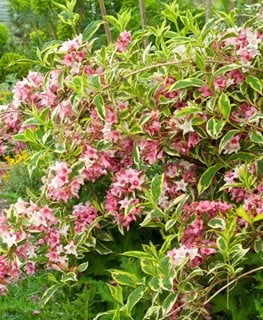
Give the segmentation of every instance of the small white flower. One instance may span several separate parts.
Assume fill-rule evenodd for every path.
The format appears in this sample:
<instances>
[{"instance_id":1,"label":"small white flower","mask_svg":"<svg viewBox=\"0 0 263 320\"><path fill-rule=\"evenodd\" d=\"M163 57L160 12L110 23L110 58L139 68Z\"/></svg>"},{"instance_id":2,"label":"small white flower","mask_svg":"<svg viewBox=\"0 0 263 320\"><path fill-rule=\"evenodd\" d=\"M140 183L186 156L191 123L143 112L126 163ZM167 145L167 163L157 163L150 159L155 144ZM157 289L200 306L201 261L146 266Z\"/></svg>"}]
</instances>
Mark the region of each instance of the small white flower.
<instances>
[{"instance_id":1,"label":"small white flower","mask_svg":"<svg viewBox=\"0 0 263 320\"><path fill-rule=\"evenodd\" d=\"M9 248L13 247L12 246L17 244L16 239L16 234L12 234L7 233L3 234L2 235L2 242L6 243L8 247Z\"/></svg>"},{"instance_id":2,"label":"small white flower","mask_svg":"<svg viewBox=\"0 0 263 320\"><path fill-rule=\"evenodd\" d=\"M77 74L78 74L80 70L81 64L80 62L73 62L71 68L70 72L72 75Z\"/></svg>"},{"instance_id":3,"label":"small white flower","mask_svg":"<svg viewBox=\"0 0 263 320\"><path fill-rule=\"evenodd\" d=\"M179 162L182 167L186 170L188 171L193 165L193 164L185 160L182 160Z\"/></svg>"},{"instance_id":4,"label":"small white flower","mask_svg":"<svg viewBox=\"0 0 263 320\"><path fill-rule=\"evenodd\" d=\"M71 254L77 256L77 247L72 240L69 244L64 247L66 254L69 254L67 255Z\"/></svg>"},{"instance_id":5,"label":"small white flower","mask_svg":"<svg viewBox=\"0 0 263 320\"><path fill-rule=\"evenodd\" d=\"M194 132L194 130L192 126L192 122L187 120L185 120L183 124L179 125L179 127L182 131L183 129L183 135L184 135L189 132Z\"/></svg>"},{"instance_id":6,"label":"small white flower","mask_svg":"<svg viewBox=\"0 0 263 320\"><path fill-rule=\"evenodd\" d=\"M179 181L177 181L175 182L176 186L176 191L182 191L186 192L187 191L186 186L187 188L188 183L187 183L182 179Z\"/></svg>"}]
</instances>

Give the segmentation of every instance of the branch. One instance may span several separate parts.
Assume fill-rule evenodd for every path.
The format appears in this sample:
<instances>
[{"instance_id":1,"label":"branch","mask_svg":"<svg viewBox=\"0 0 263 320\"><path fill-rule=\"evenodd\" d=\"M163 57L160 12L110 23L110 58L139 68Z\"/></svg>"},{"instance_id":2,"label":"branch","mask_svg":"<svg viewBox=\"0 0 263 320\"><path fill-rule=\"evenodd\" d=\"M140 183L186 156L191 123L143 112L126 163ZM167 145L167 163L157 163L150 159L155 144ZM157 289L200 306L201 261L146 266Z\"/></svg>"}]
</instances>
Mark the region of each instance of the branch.
<instances>
[{"instance_id":1,"label":"branch","mask_svg":"<svg viewBox=\"0 0 263 320\"><path fill-rule=\"evenodd\" d=\"M127 78L136 74L139 73L156 68L162 67L165 66L170 66L174 65L187 64L187 63L192 64L196 62L193 60L189 60L181 61L175 60L177 61L172 61L164 62L147 66L129 73L129 74L122 76L126 78ZM208 64L211 63L215 63L227 65L229 64L229 61L225 61L210 59L204 61ZM237 65L237 69L239 67L243 67L249 69L261 72L263 71L263 69L258 68L250 66L247 66Z\"/></svg>"},{"instance_id":2,"label":"branch","mask_svg":"<svg viewBox=\"0 0 263 320\"><path fill-rule=\"evenodd\" d=\"M263 266L256 268L249 271L245 273L240 275L228 283L224 286L222 287L218 290L210 297L203 303L204 306L216 297L219 293L223 291L234 283L243 278L249 275L258 271L263 270Z\"/></svg>"}]
</instances>

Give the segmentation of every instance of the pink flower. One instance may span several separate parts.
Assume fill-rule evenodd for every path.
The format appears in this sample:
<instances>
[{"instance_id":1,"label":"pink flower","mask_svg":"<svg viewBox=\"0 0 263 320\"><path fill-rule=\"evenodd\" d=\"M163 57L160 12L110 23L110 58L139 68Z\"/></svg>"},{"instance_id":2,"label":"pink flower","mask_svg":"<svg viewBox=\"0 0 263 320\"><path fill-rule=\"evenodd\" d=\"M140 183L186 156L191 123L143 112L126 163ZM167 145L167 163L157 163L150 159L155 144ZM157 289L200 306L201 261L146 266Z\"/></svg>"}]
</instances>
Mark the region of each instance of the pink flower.
<instances>
[{"instance_id":1,"label":"pink flower","mask_svg":"<svg viewBox=\"0 0 263 320\"><path fill-rule=\"evenodd\" d=\"M25 269L25 271L27 275L31 275L35 274L36 270L36 263L34 262L29 262L31 263L27 263L24 269Z\"/></svg>"},{"instance_id":2,"label":"pink flower","mask_svg":"<svg viewBox=\"0 0 263 320\"><path fill-rule=\"evenodd\" d=\"M198 249L199 248L189 248L183 245L182 244L179 248L175 248L169 251L168 250L168 255L170 256L173 267L179 264L185 260L187 257L191 261L195 258L199 256Z\"/></svg>"},{"instance_id":3,"label":"pink flower","mask_svg":"<svg viewBox=\"0 0 263 320\"><path fill-rule=\"evenodd\" d=\"M216 91L220 91L225 89L227 86L227 78L225 76L219 75L221 76L216 77L213 83Z\"/></svg>"},{"instance_id":4,"label":"pink flower","mask_svg":"<svg viewBox=\"0 0 263 320\"><path fill-rule=\"evenodd\" d=\"M98 216L98 212L94 207L93 208L89 202L86 202L85 205L81 203L77 205L74 206L73 215L75 219L74 224L74 231L77 233L85 232L97 217Z\"/></svg>"},{"instance_id":5,"label":"pink flower","mask_svg":"<svg viewBox=\"0 0 263 320\"><path fill-rule=\"evenodd\" d=\"M64 246L65 252L65 253L69 255L73 255L77 256L77 247L74 242L75 241L71 241L68 245Z\"/></svg>"},{"instance_id":6,"label":"pink flower","mask_svg":"<svg viewBox=\"0 0 263 320\"><path fill-rule=\"evenodd\" d=\"M213 94L213 93L209 86L203 86L198 89L201 94L199 95L203 98L209 97L214 95Z\"/></svg>"},{"instance_id":7,"label":"pink flower","mask_svg":"<svg viewBox=\"0 0 263 320\"><path fill-rule=\"evenodd\" d=\"M246 102L243 102L235 112L234 110L231 114L231 120L235 122L243 122L243 121L247 122L251 117L257 113L257 111L256 107L253 106Z\"/></svg>"},{"instance_id":8,"label":"pink flower","mask_svg":"<svg viewBox=\"0 0 263 320\"><path fill-rule=\"evenodd\" d=\"M121 32L118 39L117 40L115 44L116 47L118 52L123 52L127 50L128 48L128 46L131 41L131 32L129 31L123 31L125 32Z\"/></svg>"},{"instance_id":9,"label":"pink flower","mask_svg":"<svg viewBox=\"0 0 263 320\"><path fill-rule=\"evenodd\" d=\"M246 75L237 69L233 69L235 70L231 70L228 74L231 78L232 79L234 80L234 83L239 84L240 84L244 81L246 76L244 76Z\"/></svg>"},{"instance_id":10,"label":"pink flower","mask_svg":"<svg viewBox=\"0 0 263 320\"><path fill-rule=\"evenodd\" d=\"M231 154L231 153L239 151L241 147L240 144L240 135L235 135L237 136L232 137L228 143L225 147L225 149L223 153L226 154Z\"/></svg>"},{"instance_id":11,"label":"pink flower","mask_svg":"<svg viewBox=\"0 0 263 320\"><path fill-rule=\"evenodd\" d=\"M188 136L188 140L187 143L189 147L195 147L195 145L197 145L200 141L201 139L199 135L195 132L190 132Z\"/></svg>"}]
</instances>

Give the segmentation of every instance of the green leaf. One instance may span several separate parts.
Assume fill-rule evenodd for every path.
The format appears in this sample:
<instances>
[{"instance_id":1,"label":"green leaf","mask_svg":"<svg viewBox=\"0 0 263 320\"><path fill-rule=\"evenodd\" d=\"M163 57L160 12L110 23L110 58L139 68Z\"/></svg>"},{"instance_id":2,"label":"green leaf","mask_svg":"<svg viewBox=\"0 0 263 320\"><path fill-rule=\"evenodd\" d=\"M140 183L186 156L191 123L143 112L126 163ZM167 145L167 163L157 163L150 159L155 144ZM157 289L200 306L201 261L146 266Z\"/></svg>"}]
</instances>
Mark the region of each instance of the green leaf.
<instances>
[{"instance_id":1,"label":"green leaf","mask_svg":"<svg viewBox=\"0 0 263 320\"><path fill-rule=\"evenodd\" d=\"M141 259L153 259L152 256L145 252L141 251L129 251L121 254L123 255L136 258Z\"/></svg>"},{"instance_id":2,"label":"green leaf","mask_svg":"<svg viewBox=\"0 0 263 320\"><path fill-rule=\"evenodd\" d=\"M254 217L252 221L253 223L256 222L263 220L263 213L260 213L262 214L258 214L255 218Z\"/></svg>"},{"instance_id":3,"label":"green leaf","mask_svg":"<svg viewBox=\"0 0 263 320\"><path fill-rule=\"evenodd\" d=\"M179 292L171 292L164 300L162 303L163 316L168 316L178 298Z\"/></svg>"},{"instance_id":4,"label":"green leaf","mask_svg":"<svg viewBox=\"0 0 263 320\"><path fill-rule=\"evenodd\" d=\"M259 238L257 238L254 243L254 249L256 253L262 253L263 251L263 239Z\"/></svg>"},{"instance_id":5,"label":"green leaf","mask_svg":"<svg viewBox=\"0 0 263 320\"><path fill-rule=\"evenodd\" d=\"M83 34L83 38L85 41L89 41L100 27L103 23L103 21L99 20L95 20L88 24L86 28L84 29Z\"/></svg>"},{"instance_id":6,"label":"green leaf","mask_svg":"<svg viewBox=\"0 0 263 320\"><path fill-rule=\"evenodd\" d=\"M222 19L218 20L218 18L213 18L215 19L209 19L208 22L206 22L201 31L201 34L200 34L202 41L205 40L206 37L208 33L212 31L210 30L216 26L216 21L217 23Z\"/></svg>"},{"instance_id":7,"label":"green leaf","mask_svg":"<svg viewBox=\"0 0 263 320\"><path fill-rule=\"evenodd\" d=\"M219 153L221 153L224 149L225 147L231 139L232 137L239 133L239 130L230 130L230 132L229 130L221 140L219 146Z\"/></svg>"},{"instance_id":8,"label":"green leaf","mask_svg":"<svg viewBox=\"0 0 263 320\"><path fill-rule=\"evenodd\" d=\"M213 113L216 105L216 101L215 97L213 97L209 99L206 103L206 108L209 112Z\"/></svg>"},{"instance_id":9,"label":"green leaf","mask_svg":"<svg viewBox=\"0 0 263 320\"><path fill-rule=\"evenodd\" d=\"M105 109L103 97L99 94L97 95L96 95L93 101L96 107L98 115L102 120L105 120L106 118L106 111Z\"/></svg>"},{"instance_id":10,"label":"green leaf","mask_svg":"<svg viewBox=\"0 0 263 320\"><path fill-rule=\"evenodd\" d=\"M112 269L107 270L111 273L112 277L118 284L130 286L134 286L138 283L138 279L137 278L134 274L130 273L120 270Z\"/></svg>"},{"instance_id":11,"label":"green leaf","mask_svg":"<svg viewBox=\"0 0 263 320\"><path fill-rule=\"evenodd\" d=\"M106 255L112 253L112 250L110 249L101 242L99 241L97 241L95 249L98 253L102 255Z\"/></svg>"},{"instance_id":12,"label":"green leaf","mask_svg":"<svg viewBox=\"0 0 263 320\"><path fill-rule=\"evenodd\" d=\"M53 285L45 291L45 293L43 294L41 302L42 302L44 306L54 295L57 291L57 290L61 288L61 284L55 284Z\"/></svg>"},{"instance_id":13,"label":"green leaf","mask_svg":"<svg viewBox=\"0 0 263 320\"><path fill-rule=\"evenodd\" d=\"M231 106L230 101L228 97L225 93L222 93L219 98L218 103L219 109L221 113L226 120L229 120L229 117L231 113Z\"/></svg>"},{"instance_id":14,"label":"green leaf","mask_svg":"<svg viewBox=\"0 0 263 320\"><path fill-rule=\"evenodd\" d=\"M123 31L121 29L121 25L117 18L114 18L116 17L110 15L106 15L105 18L110 24L112 24L119 32Z\"/></svg>"},{"instance_id":15,"label":"green leaf","mask_svg":"<svg viewBox=\"0 0 263 320\"><path fill-rule=\"evenodd\" d=\"M151 183L151 187L150 191L154 202L156 205L157 203L162 191L164 179L164 174L160 175L161 174L156 174L153 179Z\"/></svg>"},{"instance_id":16,"label":"green leaf","mask_svg":"<svg viewBox=\"0 0 263 320\"><path fill-rule=\"evenodd\" d=\"M261 95L262 93L262 87L263 83L257 78L251 75L248 75L246 78L246 83L254 90L260 93Z\"/></svg>"},{"instance_id":17,"label":"green leaf","mask_svg":"<svg viewBox=\"0 0 263 320\"><path fill-rule=\"evenodd\" d=\"M82 262L79 266L78 264L78 270L79 272L83 272L88 268L89 262L88 261L83 263Z\"/></svg>"},{"instance_id":18,"label":"green leaf","mask_svg":"<svg viewBox=\"0 0 263 320\"><path fill-rule=\"evenodd\" d=\"M161 306L152 306L148 308L146 313L142 320L147 320L151 319L152 320L156 320L160 319L160 316Z\"/></svg>"},{"instance_id":19,"label":"green leaf","mask_svg":"<svg viewBox=\"0 0 263 320\"><path fill-rule=\"evenodd\" d=\"M16 134L12 136L12 140L15 141L17 141L26 142L27 140L24 134L25 133L19 133L21 134Z\"/></svg>"},{"instance_id":20,"label":"green leaf","mask_svg":"<svg viewBox=\"0 0 263 320\"><path fill-rule=\"evenodd\" d=\"M169 219L165 224L165 230L166 232L170 230L178 221L177 219Z\"/></svg>"},{"instance_id":21,"label":"green leaf","mask_svg":"<svg viewBox=\"0 0 263 320\"><path fill-rule=\"evenodd\" d=\"M136 168L140 168L141 164L140 155L139 146L138 148L137 144L134 144L133 153L133 158L134 164L138 167Z\"/></svg>"},{"instance_id":22,"label":"green leaf","mask_svg":"<svg viewBox=\"0 0 263 320\"><path fill-rule=\"evenodd\" d=\"M109 288L111 294L114 299L119 303L123 305L123 297L121 285L120 287L117 283L117 285L113 285L107 284Z\"/></svg>"},{"instance_id":23,"label":"green leaf","mask_svg":"<svg viewBox=\"0 0 263 320\"><path fill-rule=\"evenodd\" d=\"M236 212L239 217L241 217L241 218L249 223L251 223L251 217L249 213L247 213L247 211L242 207L240 207L236 209Z\"/></svg>"},{"instance_id":24,"label":"green leaf","mask_svg":"<svg viewBox=\"0 0 263 320\"><path fill-rule=\"evenodd\" d=\"M218 229L225 230L226 226L226 223L224 219L217 217L212 219L208 222L208 226L214 229Z\"/></svg>"},{"instance_id":25,"label":"green leaf","mask_svg":"<svg viewBox=\"0 0 263 320\"><path fill-rule=\"evenodd\" d=\"M238 152L235 154L233 154L228 158L230 161L235 160L243 160L247 162L252 161L257 157L254 154L246 152Z\"/></svg>"},{"instance_id":26,"label":"green leaf","mask_svg":"<svg viewBox=\"0 0 263 320\"><path fill-rule=\"evenodd\" d=\"M143 287L144 286L140 286L138 287L132 291L128 297L126 304L126 309L129 315L131 315L132 310L136 304L140 301L143 296L143 295L147 288Z\"/></svg>"},{"instance_id":27,"label":"green leaf","mask_svg":"<svg viewBox=\"0 0 263 320\"><path fill-rule=\"evenodd\" d=\"M217 241L217 246L220 252L223 253L227 252L228 248L228 245L226 241L223 237L219 236L221 237L218 237L216 243Z\"/></svg>"},{"instance_id":28,"label":"green leaf","mask_svg":"<svg viewBox=\"0 0 263 320\"><path fill-rule=\"evenodd\" d=\"M97 142L96 147L97 150L100 151L108 150L112 145L113 144L109 141L103 140L101 140Z\"/></svg>"},{"instance_id":29,"label":"green leaf","mask_svg":"<svg viewBox=\"0 0 263 320\"><path fill-rule=\"evenodd\" d=\"M199 69L203 71L205 70L205 61L204 57L200 52L196 51L195 55L196 61L196 63Z\"/></svg>"},{"instance_id":30,"label":"green leaf","mask_svg":"<svg viewBox=\"0 0 263 320\"><path fill-rule=\"evenodd\" d=\"M75 272L69 272L65 274L64 273L61 279L61 282L65 283L70 282L77 282L78 280Z\"/></svg>"},{"instance_id":31,"label":"green leaf","mask_svg":"<svg viewBox=\"0 0 263 320\"><path fill-rule=\"evenodd\" d=\"M230 65L226 65L220 68L214 72L212 73L211 80L212 81L218 76L222 74L224 74L229 71L236 69L239 69L240 67L240 65L236 64L228 64Z\"/></svg>"},{"instance_id":32,"label":"green leaf","mask_svg":"<svg viewBox=\"0 0 263 320\"><path fill-rule=\"evenodd\" d=\"M185 79L177 81L176 83L170 86L169 90L176 90L185 89L191 87L200 87L205 85L205 82L197 78L187 78L189 79Z\"/></svg>"},{"instance_id":33,"label":"green leaf","mask_svg":"<svg viewBox=\"0 0 263 320\"><path fill-rule=\"evenodd\" d=\"M34 142L36 140L36 136L34 131L30 128L28 128L24 131L24 135L27 141Z\"/></svg>"},{"instance_id":34,"label":"green leaf","mask_svg":"<svg viewBox=\"0 0 263 320\"><path fill-rule=\"evenodd\" d=\"M41 149L41 151L36 152L34 155L30 157L30 161L28 167L29 174L31 177L33 172L38 166L39 162L41 158L45 156L45 151L44 153Z\"/></svg>"},{"instance_id":35,"label":"green leaf","mask_svg":"<svg viewBox=\"0 0 263 320\"><path fill-rule=\"evenodd\" d=\"M23 122L23 126L35 125L36 126L43 125L43 122L40 120L36 118L30 118L28 119Z\"/></svg>"},{"instance_id":36,"label":"green leaf","mask_svg":"<svg viewBox=\"0 0 263 320\"><path fill-rule=\"evenodd\" d=\"M263 142L263 136L261 132L257 131L252 131L254 132L250 132L249 135L250 139L252 142L262 144Z\"/></svg>"},{"instance_id":37,"label":"green leaf","mask_svg":"<svg viewBox=\"0 0 263 320\"><path fill-rule=\"evenodd\" d=\"M102 312L97 314L95 318L92 320L97 320L102 317L105 316L111 316L106 318L107 319L113 319L114 313L115 315L115 310L110 310L108 311Z\"/></svg>"},{"instance_id":38,"label":"green leaf","mask_svg":"<svg viewBox=\"0 0 263 320\"><path fill-rule=\"evenodd\" d=\"M209 135L213 138L217 139L220 135L223 128L226 122L221 120L217 120L216 118L210 118L207 123L206 126L206 130Z\"/></svg>"},{"instance_id":39,"label":"green leaf","mask_svg":"<svg viewBox=\"0 0 263 320\"><path fill-rule=\"evenodd\" d=\"M195 113L197 112L201 112L202 110L198 107L186 107L184 108L183 108L177 111L176 113L176 117L180 117Z\"/></svg>"},{"instance_id":40,"label":"green leaf","mask_svg":"<svg viewBox=\"0 0 263 320\"><path fill-rule=\"evenodd\" d=\"M210 186L215 175L218 171L219 170L225 166L223 163L219 163L207 169L202 175L199 180L197 188L198 189L198 193L199 195L202 193Z\"/></svg>"}]
</instances>

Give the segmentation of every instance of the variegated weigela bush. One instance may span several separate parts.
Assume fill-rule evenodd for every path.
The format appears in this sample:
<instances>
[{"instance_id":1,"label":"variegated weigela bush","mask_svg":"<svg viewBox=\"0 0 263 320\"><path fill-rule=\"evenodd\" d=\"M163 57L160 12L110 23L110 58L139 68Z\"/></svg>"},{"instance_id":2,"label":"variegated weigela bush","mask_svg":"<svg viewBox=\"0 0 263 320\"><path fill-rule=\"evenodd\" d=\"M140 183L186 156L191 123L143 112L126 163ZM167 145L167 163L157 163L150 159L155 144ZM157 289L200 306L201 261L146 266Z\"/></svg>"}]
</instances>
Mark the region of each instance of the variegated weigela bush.
<instances>
[{"instance_id":1,"label":"variegated weigela bush","mask_svg":"<svg viewBox=\"0 0 263 320\"><path fill-rule=\"evenodd\" d=\"M2 112L1 143L1 154L8 154L25 148L29 151L28 167L31 176L37 167L43 174L41 190L27 190L28 197L17 201L1 213L0 226L1 234L0 287L3 294L7 285L20 277L21 273L34 274L38 268L47 268L54 283L44 295L45 303L58 290L65 286L73 286L80 280L88 285L91 278L107 283L108 297L103 301L94 301L93 319L212 319L213 299L223 292L229 291L246 276L253 276L262 269L263 169L262 146L263 142L262 125L262 14L254 17L241 26L235 26L233 13L211 20L200 31L195 18L190 13L180 18L185 27L180 31L171 31L166 21L159 27L133 33L127 30L128 14L124 13L117 20L109 19L120 30L119 38L109 46L93 52L91 39L99 24L93 23L83 34L65 42L51 42L40 52L38 64L47 69L45 73L32 72L15 86L13 102ZM167 6L166 19L175 22Z\"/></svg>"}]
</instances>

